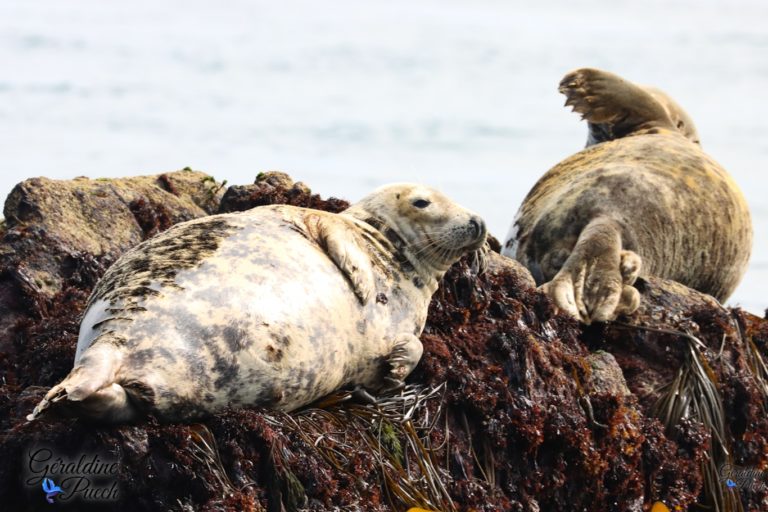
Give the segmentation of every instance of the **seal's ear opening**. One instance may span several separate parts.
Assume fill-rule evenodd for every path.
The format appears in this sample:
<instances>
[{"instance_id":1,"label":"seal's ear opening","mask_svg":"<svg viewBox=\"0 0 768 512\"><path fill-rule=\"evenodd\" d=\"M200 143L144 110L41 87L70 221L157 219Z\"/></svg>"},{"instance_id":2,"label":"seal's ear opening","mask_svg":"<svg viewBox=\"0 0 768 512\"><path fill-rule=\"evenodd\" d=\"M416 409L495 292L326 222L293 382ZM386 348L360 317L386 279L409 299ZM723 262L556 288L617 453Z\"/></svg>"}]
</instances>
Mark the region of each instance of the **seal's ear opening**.
<instances>
[{"instance_id":1,"label":"seal's ear opening","mask_svg":"<svg viewBox=\"0 0 768 512\"><path fill-rule=\"evenodd\" d=\"M665 92L655 87L647 86L644 88L661 104L676 128L676 130L692 142L700 145L700 138L694 122L690 115L673 99Z\"/></svg>"}]
</instances>

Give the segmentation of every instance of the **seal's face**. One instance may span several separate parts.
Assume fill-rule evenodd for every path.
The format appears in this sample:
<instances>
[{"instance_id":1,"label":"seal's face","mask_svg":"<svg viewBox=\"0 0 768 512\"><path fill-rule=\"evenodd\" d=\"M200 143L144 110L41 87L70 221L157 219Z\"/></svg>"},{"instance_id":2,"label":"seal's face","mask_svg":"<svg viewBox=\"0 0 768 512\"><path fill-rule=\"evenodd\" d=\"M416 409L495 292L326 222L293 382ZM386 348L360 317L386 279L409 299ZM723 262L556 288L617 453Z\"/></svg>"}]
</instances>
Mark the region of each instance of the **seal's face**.
<instances>
[{"instance_id":1,"label":"seal's face","mask_svg":"<svg viewBox=\"0 0 768 512\"><path fill-rule=\"evenodd\" d=\"M439 192L426 186L411 184L392 184L379 189L350 208L348 212L360 218L364 218L366 214L381 220L399 236L409 248L411 253L435 267L447 267L459 259L463 253L477 250L484 245L486 238L486 229L484 221L476 214L458 205Z\"/></svg>"},{"instance_id":2,"label":"seal's face","mask_svg":"<svg viewBox=\"0 0 768 512\"><path fill-rule=\"evenodd\" d=\"M663 107L673 124L680 133L696 144L700 144L700 138L693 120L683 108L667 94L659 89L654 87L646 86L645 88Z\"/></svg>"}]
</instances>

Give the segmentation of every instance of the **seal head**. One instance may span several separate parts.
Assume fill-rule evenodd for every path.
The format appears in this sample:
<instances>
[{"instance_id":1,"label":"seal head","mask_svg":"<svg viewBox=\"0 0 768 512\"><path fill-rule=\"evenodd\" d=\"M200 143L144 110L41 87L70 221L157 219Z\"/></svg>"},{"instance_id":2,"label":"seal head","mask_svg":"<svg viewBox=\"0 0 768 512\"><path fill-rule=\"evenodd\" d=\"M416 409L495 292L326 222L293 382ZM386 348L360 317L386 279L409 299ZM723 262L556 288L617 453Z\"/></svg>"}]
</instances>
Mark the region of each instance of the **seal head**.
<instances>
[{"instance_id":1,"label":"seal head","mask_svg":"<svg viewBox=\"0 0 768 512\"><path fill-rule=\"evenodd\" d=\"M485 243L486 227L482 217L457 207L447 197L435 190L421 185L393 184L381 188L343 212L380 229L390 242L409 255L409 259L423 274L441 275L465 253L480 250Z\"/></svg>"}]
</instances>

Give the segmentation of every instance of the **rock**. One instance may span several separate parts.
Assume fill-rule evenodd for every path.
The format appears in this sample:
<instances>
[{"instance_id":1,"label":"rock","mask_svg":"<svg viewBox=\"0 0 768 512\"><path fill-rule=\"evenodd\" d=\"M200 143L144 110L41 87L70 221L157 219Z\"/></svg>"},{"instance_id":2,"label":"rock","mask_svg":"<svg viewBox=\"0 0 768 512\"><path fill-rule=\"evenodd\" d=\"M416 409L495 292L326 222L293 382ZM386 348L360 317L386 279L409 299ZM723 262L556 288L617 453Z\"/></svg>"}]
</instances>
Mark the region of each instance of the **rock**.
<instances>
[{"instance_id":1,"label":"rock","mask_svg":"<svg viewBox=\"0 0 768 512\"><path fill-rule=\"evenodd\" d=\"M586 361L590 369L588 380L589 393L597 393L613 395L619 397L624 397L630 395L622 370L613 355L604 351L598 351L587 356Z\"/></svg>"},{"instance_id":2,"label":"rock","mask_svg":"<svg viewBox=\"0 0 768 512\"><path fill-rule=\"evenodd\" d=\"M193 171L180 171L160 175L121 179L95 179L79 178L69 181L58 181L45 178L33 178L18 184L7 198L4 208L7 235L15 234L21 238L25 230L31 229L55 241L63 248L73 251L86 252L96 256L120 253L169 225L212 213L218 205L222 192L215 190L217 183L204 173ZM47 293L55 293L55 286L44 282L40 289Z\"/></svg>"},{"instance_id":3,"label":"rock","mask_svg":"<svg viewBox=\"0 0 768 512\"><path fill-rule=\"evenodd\" d=\"M493 275L502 275L508 273L512 275L514 280L522 287L527 288L535 288L535 281L529 271L521 264L517 261L504 256L495 251L488 252L486 264L488 266L486 271Z\"/></svg>"},{"instance_id":4,"label":"rock","mask_svg":"<svg viewBox=\"0 0 768 512\"><path fill-rule=\"evenodd\" d=\"M184 170L160 175L120 179L98 179L78 178L67 182L35 177L18 184L9 195L4 206L5 221L0 231L0 352L9 353L16 349L12 343L17 337L17 325L25 320L55 315L55 309L68 300L60 295L71 295L78 290L88 292L107 267L126 250L176 223L214 213L224 192L213 178L199 171ZM0 375L8 379L7 371L0 359Z\"/></svg>"},{"instance_id":5,"label":"rock","mask_svg":"<svg viewBox=\"0 0 768 512\"><path fill-rule=\"evenodd\" d=\"M287 173L279 171L266 171L258 174L254 182L255 184L264 183L276 188L291 189L294 187L294 181Z\"/></svg>"},{"instance_id":6,"label":"rock","mask_svg":"<svg viewBox=\"0 0 768 512\"><path fill-rule=\"evenodd\" d=\"M764 469L768 463L767 372L768 322L739 310L726 310L709 297L673 283L651 278L637 282L644 303L633 315L610 324L584 326L554 310L550 301L535 289L530 274L517 263L491 252L486 271L477 277L468 258L451 267L431 303L427 325L422 336L425 352L402 395L382 398L378 406L355 403L345 391L328 397L315 407L289 414L255 408L230 409L196 424L160 425L154 419L132 426L98 426L78 420L50 420L28 423L23 419L43 392L71 369L79 317L90 289L109 261L132 243L184 217L162 215L172 193L165 188L160 201L138 207L142 220L92 227L86 242L66 229L58 235L47 215L88 223L90 214L73 201L57 200L67 212L37 214L14 199L18 213L0 242L0 253L5 259L17 246L34 257L16 262L15 277L0 289L0 304L17 303L15 339L1 338L0 366L5 372L0 388L0 500L9 509L31 509L45 497L19 477L32 446L53 446L65 461L84 453L118 458L120 497L107 505L113 510L335 510L402 511L414 506L430 510L549 510L648 510L655 501L684 510L699 502L711 504L712 490L707 481L710 461L720 457L710 424L691 407L689 415L664 424L656 416L677 375L697 361L723 409L725 443L735 466ZM285 174L264 173L254 185L230 187L219 208L191 200L202 212L232 211L281 202L336 211L346 208L346 201L320 198ZM765 510L768 491L758 485L729 493L741 499L744 510ZM46 255L89 254L65 273ZM84 204L99 203L98 186L85 192ZM54 274L51 285L38 286L31 276ZM115 217L126 219L132 198ZM130 236L106 229L130 226ZM182 190L171 173L172 190ZM11 235L23 223L24 234ZM686 396L693 404L702 397Z\"/></svg>"}]
</instances>

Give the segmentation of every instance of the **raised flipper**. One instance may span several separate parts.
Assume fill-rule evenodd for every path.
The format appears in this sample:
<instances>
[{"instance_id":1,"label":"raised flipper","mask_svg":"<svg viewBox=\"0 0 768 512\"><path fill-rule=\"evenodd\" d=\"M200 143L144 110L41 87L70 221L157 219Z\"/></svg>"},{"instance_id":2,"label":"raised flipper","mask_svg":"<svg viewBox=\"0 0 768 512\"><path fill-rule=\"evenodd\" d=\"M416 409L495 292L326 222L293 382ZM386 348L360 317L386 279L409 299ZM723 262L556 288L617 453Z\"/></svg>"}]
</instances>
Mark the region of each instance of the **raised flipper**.
<instances>
[{"instance_id":1,"label":"raised flipper","mask_svg":"<svg viewBox=\"0 0 768 512\"><path fill-rule=\"evenodd\" d=\"M366 304L370 297L374 295L375 287L375 281L370 256L359 247L357 237L351 236L336 220L327 223L323 217L319 217L316 225L318 242L322 245L331 259L351 283L355 294L361 303Z\"/></svg>"},{"instance_id":2,"label":"raised flipper","mask_svg":"<svg viewBox=\"0 0 768 512\"><path fill-rule=\"evenodd\" d=\"M660 96L652 94L649 90L624 79L612 73L592 68L581 68L567 74L560 82L559 91L566 96L565 106L572 106L574 111L580 113L590 124L587 146L637 133L647 133L655 129L677 131L678 129L670 114L676 108L682 111L676 104L667 107L659 100Z\"/></svg>"},{"instance_id":3,"label":"raised flipper","mask_svg":"<svg viewBox=\"0 0 768 512\"><path fill-rule=\"evenodd\" d=\"M586 324L596 321L609 321L614 319L620 314L629 314L638 308L640 299L639 293L632 285L640 272L641 260L637 254L631 251L622 250L620 228L616 222L606 217L598 217L590 222L582 231L576 244L560 270L551 281L540 287L554 301L556 306Z\"/></svg>"},{"instance_id":4,"label":"raised flipper","mask_svg":"<svg viewBox=\"0 0 768 512\"><path fill-rule=\"evenodd\" d=\"M91 347L78 364L62 382L53 387L27 417L27 421L33 421L48 411L55 411L66 416L81 416L107 422L120 422L132 420L139 416L139 412L129 397L125 388L114 380L119 366L119 353L114 346L106 344L100 347Z\"/></svg>"}]
</instances>

